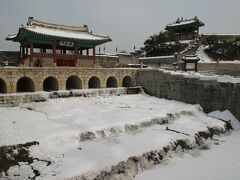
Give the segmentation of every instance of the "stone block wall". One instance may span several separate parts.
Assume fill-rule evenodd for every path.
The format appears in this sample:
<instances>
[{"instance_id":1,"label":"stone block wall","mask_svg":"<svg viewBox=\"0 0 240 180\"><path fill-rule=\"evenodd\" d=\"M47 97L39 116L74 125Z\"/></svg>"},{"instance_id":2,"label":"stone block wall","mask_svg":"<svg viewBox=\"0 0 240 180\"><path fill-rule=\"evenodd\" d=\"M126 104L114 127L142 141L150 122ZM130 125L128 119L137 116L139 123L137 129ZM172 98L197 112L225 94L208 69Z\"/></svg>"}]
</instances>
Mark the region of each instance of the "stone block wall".
<instances>
[{"instance_id":1,"label":"stone block wall","mask_svg":"<svg viewBox=\"0 0 240 180\"><path fill-rule=\"evenodd\" d=\"M157 57L147 57L139 58L139 62L147 65L157 65L159 66L164 64L168 64L173 65L171 64L177 61L177 60L175 56L161 56Z\"/></svg>"},{"instance_id":2,"label":"stone block wall","mask_svg":"<svg viewBox=\"0 0 240 180\"><path fill-rule=\"evenodd\" d=\"M5 83L0 84L0 90L2 86L3 88L3 84L6 85L7 93L15 93L17 88L17 84L20 78L25 77L29 78L33 82L35 91L43 91L43 84L45 79L49 77L56 79L57 85L59 90L66 90L66 83L69 77L73 76L77 76L80 80L82 89L88 89L89 81L93 76L98 78L100 82L100 88L107 88L107 81L109 77L115 77L117 82L117 87L122 87L123 85L124 77L129 76L132 81L132 86L136 86L136 79L137 69L119 68L88 68L66 67L44 67L40 68L32 67L22 67L20 68L0 68L0 80Z\"/></svg>"},{"instance_id":3,"label":"stone block wall","mask_svg":"<svg viewBox=\"0 0 240 180\"><path fill-rule=\"evenodd\" d=\"M222 63L198 63L198 71L203 72L213 72L219 74L229 75L236 76L240 76L240 63L224 62L220 62ZM179 63L179 68L177 69L182 70L183 68L183 62Z\"/></svg>"},{"instance_id":4,"label":"stone block wall","mask_svg":"<svg viewBox=\"0 0 240 180\"><path fill-rule=\"evenodd\" d=\"M119 60L118 56L96 56L96 63L100 65L101 67L106 68L116 68L114 67L118 66L119 62Z\"/></svg>"},{"instance_id":5,"label":"stone block wall","mask_svg":"<svg viewBox=\"0 0 240 180\"><path fill-rule=\"evenodd\" d=\"M158 70L151 70L144 69L138 70L137 77L137 85L142 86L145 91L149 94L155 96L172 100L176 100L192 104L200 104L203 108L205 112L209 112L217 110L221 110L222 111L227 109L231 111L239 120L240 118L240 83L223 83L216 80L202 80L196 77L187 77L181 74L172 74Z\"/></svg>"}]
</instances>

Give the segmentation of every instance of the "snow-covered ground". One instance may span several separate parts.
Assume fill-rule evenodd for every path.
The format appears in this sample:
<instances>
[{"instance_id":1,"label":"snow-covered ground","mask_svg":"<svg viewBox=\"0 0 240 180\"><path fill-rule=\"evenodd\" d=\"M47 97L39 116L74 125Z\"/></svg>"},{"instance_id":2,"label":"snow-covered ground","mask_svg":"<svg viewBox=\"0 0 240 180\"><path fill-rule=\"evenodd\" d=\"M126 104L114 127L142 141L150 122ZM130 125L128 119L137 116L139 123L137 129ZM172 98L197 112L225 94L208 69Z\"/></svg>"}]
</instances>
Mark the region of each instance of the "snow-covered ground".
<instances>
[{"instance_id":1,"label":"snow-covered ground","mask_svg":"<svg viewBox=\"0 0 240 180\"><path fill-rule=\"evenodd\" d=\"M227 180L225 179L238 180L240 177L239 171L240 163L240 158L239 154L240 150L240 145L239 141L240 137L240 122L227 110L223 112L216 111L209 114L209 116L217 117L226 120L231 120L235 130L230 135L226 136L221 136L215 139L215 143L210 143L206 146L206 150L198 149L185 153L180 156L174 157L164 164L155 166L154 168L143 172L136 176L135 180L143 180L147 179L156 180L160 179L169 180L177 179L192 180Z\"/></svg>"},{"instance_id":2,"label":"snow-covered ground","mask_svg":"<svg viewBox=\"0 0 240 180\"><path fill-rule=\"evenodd\" d=\"M143 94L129 95L105 97L98 97L86 98L80 97L76 98L54 99L49 99L45 102L24 104L19 107L9 108L0 108L0 146L23 144L28 142L37 141L39 144L32 145L28 148L30 157L34 158L31 164L26 162L20 162L10 168L7 172L11 179L26 179L34 176L33 169L40 173L37 179L64 179L84 176L90 179L94 178L101 170L110 170L112 165L116 165L122 161L126 161L129 157L140 156L144 153L157 149L161 149L170 143L179 139L187 140L194 143L194 134L199 131L205 131L210 127L215 127L224 128L224 123L218 119L208 116L202 112L201 107L197 105L191 105L180 102L161 99ZM166 127L178 131L183 133L177 133L172 131L166 130ZM19 154L15 149L14 155ZM51 165L46 163L51 161ZM1 173L5 176L5 172Z\"/></svg>"},{"instance_id":3,"label":"snow-covered ground","mask_svg":"<svg viewBox=\"0 0 240 180\"><path fill-rule=\"evenodd\" d=\"M229 179L234 180L239 180L240 176L239 172L240 162L240 158L239 154L240 150L240 146L239 142L240 136L240 131L235 131L229 136L224 136L220 137L218 141L214 144L209 144L207 150L197 150L186 153L181 156L175 157L171 159L167 164L159 165L138 175L135 179L138 180L147 180L145 179L153 180L157 180L161 179L168 180L178 179L185 180L221 180L225 180Z\"/></svg>"},{"instance_id":4,"label":"snow-covered ground","mask_svg":"<svg viewBox=\"0 0 240 180\"><path fill-rule=\"evenodd\" d=\"M207 49L208 49L209 46L202 46L204 45L200 46L196 52L196 55L200 58L200 62L205 62L209 63L213 62L213 63L216 61L212 61L214 60L210 58L204 51Z\"/></svg>"},{"instance_id":5,"label":"snow-covered ground","mask_svg":"<svg viewBox=\"0 0 240 180\"><path fill-rule=\"evenodd\" d=\"M233 83L240 83L240 78L231 76L229 75L222 75L207 73L203 73L191 71L176 71L161 69L158 70L161 71L165 73L169 73L173 75L182 75L187 78L199 78L201 80L215 80L219 82L223 82L228 83L226 82Z\"/></svg>"},{"instance_id":6,"label":"snow-covered ground","mask_svg":"<svg viewBox=\"0 0 240 180\"><path fill-rule=\"evenodd\" d=\"M218 63L215 61L211 58L205 53L205 50L209 48L208 44L207 46L201 45L203 46L200 46L196 52L196 54L200 59L200 61L198 62L203 63ZM219 61L219 63L232 63L239 64L240 62L240 60L233 60L231 61Z\"/></svg>"}]
</instances>

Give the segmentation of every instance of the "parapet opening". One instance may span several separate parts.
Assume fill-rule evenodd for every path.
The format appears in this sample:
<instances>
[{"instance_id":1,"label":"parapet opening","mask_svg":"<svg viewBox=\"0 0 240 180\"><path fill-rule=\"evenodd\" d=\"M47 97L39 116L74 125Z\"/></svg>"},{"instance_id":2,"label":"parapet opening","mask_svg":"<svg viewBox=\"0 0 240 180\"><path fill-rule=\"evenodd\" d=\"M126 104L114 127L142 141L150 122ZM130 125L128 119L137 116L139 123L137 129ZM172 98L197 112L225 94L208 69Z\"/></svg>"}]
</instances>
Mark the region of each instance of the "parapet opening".
<instances>
[{"instance_id":1,"label":"parapet opening","mask_svg":"<svg viewBox=\"0 0 240 180\"><path fill-rule=\"evenodd\" d=\"M35 87L34 83L32 79L28 77L23 77L19 79L17 83L17 92L35 92Z\"/></svg>"},{"instance_id":2,"label":"parapet opening","mask_svg":"<svg viewBox=\"0 0 240 180\"><path fill-rule=\"evenodd\" d=\"M106 87L109 88L113 87L117 87L117 79L113 76L112 76L108 78L107 81Z\"/></svg>"},{"instance_id":3,"label":"parapet opening","mask_svg":"<svg viewBox=\"0 0 240 180\"><path fill-rule=\"evenodd\" d=\"M51 77L48 77L44 80L43 85L43 90L46 91L58 91L59 89L58 81L55 77L49 76Z\"/></svg>"},{"instance_id":4,"label":"parapet opening","mask_svg":"<svg viewBox=\"0 0 240 180\"><path fill-rule=\"evenodd\" d=\"M90 78L88 83L88 87L89 89L92 88L100 88L101 86L100 79L98 77L94 76Z\"/></svg>"},{"instance_id":5,"label":"parapet opening","mask_svg":"<svg viewBox=\"0 0 240 180\"><path fill-rule=\"evenodd\" d=\"M125 76L123 79L123 87L132 87L133 85L132 78L129 76Z\"/></svg>"},{"instance_id":6,"label":"parapet opening","mask_svg":"<svg viewBox=\"0 0 240 180\"><path fill-rule=\"evenodd\" d=\"M77 76L71 76L67 79L66 84L66 88L67 90L74 89L82 89L82 84L81 79Z\"/></svg>"},{"instance_id":7,"label":"parapet opening","mask_svg":"<svg viewBox=\"0 0 240 180\"><path fill-rule=\"evenodd\" d=\"M0 78L0 93L7 93L7 86L5 81L4 80Z\"/></svg>"}]
</instances>

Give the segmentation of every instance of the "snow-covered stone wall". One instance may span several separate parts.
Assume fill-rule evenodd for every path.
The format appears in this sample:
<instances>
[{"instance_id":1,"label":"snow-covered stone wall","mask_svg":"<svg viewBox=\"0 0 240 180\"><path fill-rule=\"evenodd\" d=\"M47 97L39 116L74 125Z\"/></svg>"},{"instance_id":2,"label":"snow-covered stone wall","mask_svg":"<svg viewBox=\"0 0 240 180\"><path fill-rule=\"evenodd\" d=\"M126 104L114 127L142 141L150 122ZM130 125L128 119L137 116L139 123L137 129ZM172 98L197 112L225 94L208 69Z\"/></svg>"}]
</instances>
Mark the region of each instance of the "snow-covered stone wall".
<instances>
[{"instance_id":1,"label":"snow-covered stone wall","mask_svg":"<svg viewBox=\"0 0 240 180\"><path fill-rule=\"evenodd\" d=\"M198 63L198 71L201 72L211 72L219 74L225 74L235 76L240 76L240 61L238 60L234 61L228 61L230 62L224 61L226 62L220 61L220 63L212 62L202 62ZM183 63L179 63L179 70L183 70Z\"/></svg>"},{"instance_id":2,"label":"snow-covered stone wall","mask_svg":"<svg viewBox=\"0 0 240 180\"><path fill-rule=\"evenodd\" d=\"M224 78L220 79L213 76L205 76L187 75L183 73L173 73L156 69L147 69L143 70L139 70L137 76L137 85L142 86L143 88L148 94L163 98L171 99L193 104L200 104L203 108L205 112L210 112L216 110L224 110L229 109L239 120L240 116L240 82L232 80L226 81L225 82Z\"/></svg>"}]
</instances>

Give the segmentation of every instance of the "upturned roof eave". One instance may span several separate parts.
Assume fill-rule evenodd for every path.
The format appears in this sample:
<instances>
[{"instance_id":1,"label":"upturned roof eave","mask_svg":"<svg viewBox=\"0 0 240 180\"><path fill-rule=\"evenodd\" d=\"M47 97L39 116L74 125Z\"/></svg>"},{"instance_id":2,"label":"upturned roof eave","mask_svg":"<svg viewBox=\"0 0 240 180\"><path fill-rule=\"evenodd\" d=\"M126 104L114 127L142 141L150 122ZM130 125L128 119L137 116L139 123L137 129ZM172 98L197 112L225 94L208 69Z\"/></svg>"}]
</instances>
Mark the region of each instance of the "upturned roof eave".
<instances>
[{"instance_id":1,"label":"upturned roof eave","mask_svg":"<svg viewBox=\"0 0 240 180\"><path fill-rule=\"evenodd\" d=\"M25 28L21 28L23 27L19 28L18 33L13 37L9 37L14 35L10 35L5 39L7 40L17 42L21 42L26 37L21 37L25 30L28 33L32 34L36 34L41 35L47 37L51 37L53 39L61 39L68 40L76 42L82 41L89 42L94 45L98 45L108 42L112 41L112 39L108 36L92 35L98 37L102 37L102 39L96 39L98 40L90 39L85 39L75 38L59 36L55 36L41 33L34 32L29 30Z\"/></svg>"},{"instance_id":2,"label":"upturned roof eave","mask_svg":"<svg viewBox=\"0 0 240 180\"><path fill-rule=\"evenodd\" d=\"M188 24L184 24L180 25L182 24L171 25L167 25L165 28L165 30L173 30L180 29L184 29L188 27L195 27L193 26L200 28L198 27L202 27L206 25L205 24L201 22L193 22Z\"/></svg>"}]
</instances>

